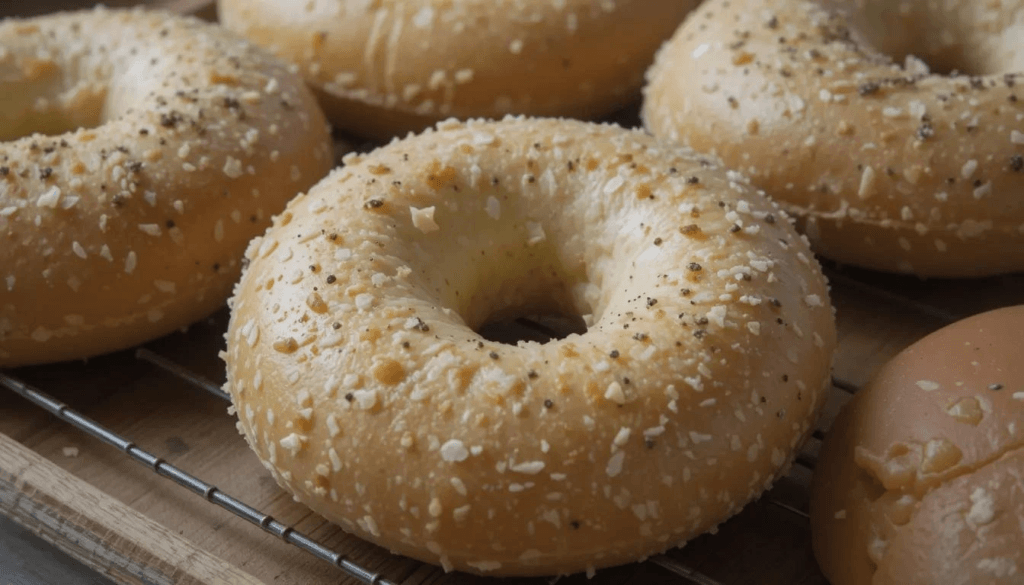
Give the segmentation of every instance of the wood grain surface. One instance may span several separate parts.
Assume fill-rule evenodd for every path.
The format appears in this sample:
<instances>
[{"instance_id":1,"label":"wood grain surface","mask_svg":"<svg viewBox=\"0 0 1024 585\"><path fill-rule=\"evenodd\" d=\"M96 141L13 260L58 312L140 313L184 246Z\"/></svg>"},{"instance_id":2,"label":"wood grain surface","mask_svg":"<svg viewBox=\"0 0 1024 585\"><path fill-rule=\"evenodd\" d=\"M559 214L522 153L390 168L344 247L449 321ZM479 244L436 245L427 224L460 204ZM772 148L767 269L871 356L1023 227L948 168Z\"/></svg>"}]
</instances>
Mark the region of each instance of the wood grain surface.
<instances>
[{"instance_id":1,"label":"wood grain surface","mask_svg":"<svg viewBox=\"0 0 1024 585\"><path fill-rule=\"evenodd\" d=\"M65 471L46 462L41 456L5 435L0 434L0 510L8 517L29 528L45 540L68 552L90 567L123 583L168 585L176 584L257 585L259 581L231 565L197 548L191 543Z\"/></svg>"}]
</instances>

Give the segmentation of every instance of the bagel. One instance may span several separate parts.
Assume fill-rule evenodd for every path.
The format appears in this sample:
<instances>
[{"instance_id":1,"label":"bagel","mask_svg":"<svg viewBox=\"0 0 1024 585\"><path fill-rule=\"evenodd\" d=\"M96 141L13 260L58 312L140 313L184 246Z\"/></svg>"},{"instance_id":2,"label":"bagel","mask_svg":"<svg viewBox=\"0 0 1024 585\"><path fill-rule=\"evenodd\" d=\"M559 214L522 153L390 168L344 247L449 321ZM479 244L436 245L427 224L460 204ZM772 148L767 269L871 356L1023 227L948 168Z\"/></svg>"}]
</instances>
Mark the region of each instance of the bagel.
<instances>
[{"instance_id":1,"label":"bagel","mask_svg":"<svg viewBox=\"0 0 1024 585\"><path fill-rule=\"evenodd\" d=\"M962 584L1011 585L1021 583L1024 567L1024 365L1020 358L1024 340L1024 305L984 313L961 321L929 335L895 357L844 408L824 442L812 482L811 511L814 550L821 567L833 585L945 585Z\"/></svg>"},{"instance_id":2,"label":"bagel","mask_svg":"<svg viewBox=\"0 0 1024 585\"><path fill-rule=\"evenodd\" d=\"M0 23L0 368L81 358L131 346L178 329L222 306L240 272L240 262L248 241L260 233L291 197L326 175L333 163L326 121L304 83L274 58L228 32L201 21L152 12L97 9Z\"/></svg>"},{"instance_id":3,"label":"bagel","mask_svg":"<svg viewBox=\"0 0 1024 585\"><path fill-rule=\"evenodd\" d=\"M374 2L359 0L317 0L298 7L284 0L219 0L218 7L220 22L294 63L316 90L329 118L337 126L361 135L381 139L422 129L443 118L500 117L508 113L553 116L594 117L607 114L639 98L644 73L660 44L667 39L698 0L620 0L596 3L591 0L523 1L463 0L455 3L430 0Z\"/></svg>"},{"instance_id":4,"label":"bagel","mask_svg":"<svg viewBox=\"0 0 1024 585\"><path fill-rule=\"evenodd\" d=\"M970 277L1024 270L1024 148L1024 101L1020 101L1024 54L1020 41L1024 1L974 2L901 1L898 9L888 0L837 0L829 2L766 0L710 0L694 13L659 53L645 89L644 123L657 136L718 154L727 165L742 171L798 218L817 253L841 262L879 270L935 277Z\"/></svg>"},{"instance_id":5,"label":"bagel","mask_svg":"<svg viewBox=\"0 0 1024 585\"><path fill-rule=\"evenodd\" d=\"M228 382L242 433L280 484L308 506L348 530L401 554L464 571L505 575L569 573L636 560L686 541L727 519L784 473L812 427L827 386L835 333L826 284L808 248L779 210L735 175L680 149L666 148L642 132L567 120L508 118L500 122L443 122L434 130L356 157L293 203L248 250L249 263L232 300L226 355ZM476 333L489 322L533 313L584 317L588 330L546 343L499 344Z\"/></svg>"}]
</instances>

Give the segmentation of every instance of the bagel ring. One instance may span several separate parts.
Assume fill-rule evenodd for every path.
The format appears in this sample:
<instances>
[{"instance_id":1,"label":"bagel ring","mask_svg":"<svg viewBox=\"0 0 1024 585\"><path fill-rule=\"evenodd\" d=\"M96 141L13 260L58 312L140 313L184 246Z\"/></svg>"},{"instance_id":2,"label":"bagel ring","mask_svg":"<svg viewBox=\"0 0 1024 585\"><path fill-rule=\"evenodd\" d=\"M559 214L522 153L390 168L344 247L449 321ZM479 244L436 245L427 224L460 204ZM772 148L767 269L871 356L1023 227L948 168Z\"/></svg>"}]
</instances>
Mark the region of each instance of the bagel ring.
<instances>
[{"instance_id":1,"label":"bagel ring","mask_svg":"<svg viewBox=\"0 0 1024 585\"><path fill-rule=\"evenodd\" d=\"M1024 132L1021 75L1024 70L1024 49L1019 40L1024 1L966 2L904 1L896 8L887 0L835 0L825 3L802 0L710 0L693 13L659 55L649 77L643 112L646 127L660 137L719 155L727 166L741 170L800 221L816 252L838 261L873 269L935 277L980 276L1024 270ZM971 75L943 73L958 68Z\"/></svg>"},{"instance_id":2,"label":"bagel ring","mask_svg":"<svg viewBox=\"0 0 1024 585\"><path fill-rule=\"evenodd\" d=\"M131 346L178 329L216 310L224 302L238 276L245 246L293 196L325 176L333 162L327 124L305 84L274 58L214 25L161 13L98 9L0 22L0 141L0 217L0 368L81 358Z\"/></svg>"},{"instance_id":3,"label":"bagel ring","mask_svg":"<svg viewBox=\"0 0 1024 585\"><path fill-rule=\"evenodd\" d=\"M316 0L299 9L285 0L218 0L220 22L296 64L315 90L334 125L381 141L411 130L418 131L443 118L500 117L508 113L553 116L594 117L607 114L638 99L644 73L660 44L668 38L698 0L619 0L610 3L587 0L532 0L512 2L491 0L372 2L349 0Z\"/></svg>"},{"instance_id":4,"label":"bagel ring","mask_svg":"<svg viewBox=\"0 0 1024 585\"><path fill-rule=\"evenodd\" d=\"M248 250L249 264L233 298L225 361L241 431L280 484L313 509L346 529L393 551L459 570L503 575L568 573L632 561L679 544L727 519L784 473L810 431L827 387L835 334L826 283L806 245L781 212L736 175L638 132L568 120L509 118L500 122L442 122L436 129L355 157L287 208ZM496 343L475 333L482 325L505 316L537 314L582 315L590 324L586 333L548 342Z\"/></svg>"}]
</instances>

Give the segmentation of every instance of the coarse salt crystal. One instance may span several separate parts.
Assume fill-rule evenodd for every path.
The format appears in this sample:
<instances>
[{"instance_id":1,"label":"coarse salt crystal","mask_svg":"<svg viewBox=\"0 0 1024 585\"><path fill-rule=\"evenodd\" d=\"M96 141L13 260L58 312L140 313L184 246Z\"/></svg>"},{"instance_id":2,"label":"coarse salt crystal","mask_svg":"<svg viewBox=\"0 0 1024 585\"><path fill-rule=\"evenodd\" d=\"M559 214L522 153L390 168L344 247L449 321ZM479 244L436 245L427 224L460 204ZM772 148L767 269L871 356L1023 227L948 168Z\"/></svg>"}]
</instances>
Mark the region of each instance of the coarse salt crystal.
<instances>
[{"instance_id":1,"label":"coarse salt crystal","mask_svg":"<svg viewBox=\"0 0 1024 585\"><path fill-rule=\"evenodd\" d=\"M631 435L631 429L627 427L622 427L618 432L613 441L613 444L619 447L624 446L628 441Z\"/></svg>"},{"instance_id":2,"label":"coarse salt crystal","mask_svg":"<svg viewBox=\"0 0 1024 585\"><path fill-rule=\"evenodd\" d=\"M621 405L625 403L625 395L621 385L617 382L611 382L607 388L604 397L616 403Z\"/></svg>"},{"instance_id":3,"label":"coarse salt crystal","mask_svg":"<svg viewBox=\"0 0 1024 585\"><path fill-rule=\"evenodd\" d=\"M292 456L294 457L303 449L304 438L295 433L291 433L279 441L279 444L286 449L288 449Z\"/></svg>"},{"instance_id":4,"label":"coarse salt crystal","mask_svg":"<svg viewBox=\"0 0 1024 585\"><path fill-rule=\"evenodd\" d=\"M690 431L689 436L691 440L694 444L698 444L711 441L713 437L712 435L699 433L695 431Z\"/></svg>"},{"instance_id":5,"label":"coarse salt crystal","mask_svg":"<svg viewBox=\"0 0 1024 585\"><path fill-rule=\"evenodd\" d=\"M359 310L365 310L371 307L373 302L373 296L369 294L363 293L356 296L355 300L356 306Z\"/></svg>"},{"instance_id":6,"label":"coarse salt crystal","mask_svg":"<svg viewBox=\"0 0 1024 585\"><path fill-rule=\"evenodd\" d=\"M353 393L354 403L362 410L368 410L373 408L377 403L378 396L376 390L358 390Z\"/></svg>"},{"instance_id":7,"label":"coarse salt crystal","mask_svg":"<svg viewBox=\"0 0 1024 585\"><path fill-rule=\"evenodd\" d=\"M533 222L527 222L526 225L528 239L527 240L528 245L532 246L544 241L546 238L546 234L541 224Z\"/></svg>"},{"instance_id":8,"label":"coarse salt crystal","mask_svg":"<svg viewBox=\"0 0 1024 585\"><path fill-rule=\"evenodd\" d=\"M138 229L144 233L151 236L157 237L161 235L162 231L161 227L157 224L153 223L148 223L146 224L138 224Z\"/></svg>"},{"instance_id":9,"label":"coarse salt crystal","mask_svg":"<svg viewBox=\"0 0 1024 585\"><path fill-rule=\"evenodd\" d=\"M410 206L411 221L414 227L423 233L429 233L440 229L434 218L435 210L434 206L427 207L422 209Z\"/></svg>"},{"instance_id":10,"label":"coarse salt crystal","mask_svg":"<svg viewBox=\"0 0 1024 585\"><path fill-rule=\"evenodd\" d=\"M470 454L462 441L455 439L451 439L442 445L440 449L440 453L443 460L449 462L460 462L466 460Z\"/></svg>"},{"instance_id":11,"label":"coarse salt crystal","mask_svg":"<svg viewBox=\"0 0 1024 585\"><path fill-rule=\"evenodd\" d=\"M972 177L976 171L978 167L978 160L971 159L964 163L961 169L961 175L964 180L968 179Z\"/></svg>"},{"instance_id":12,"label":"coarse salt crystal","mask_svg":"<svg viewBox=\"0 0 1024 585\"><path fill-rule=\"evenodd\" d=\"M37 201L37 206L41 207L52 208L50 209L56 208L60 200L61 194L61 189L55 186L51 186L47 191L40 195Z\"/></svg>"}]
</instances>

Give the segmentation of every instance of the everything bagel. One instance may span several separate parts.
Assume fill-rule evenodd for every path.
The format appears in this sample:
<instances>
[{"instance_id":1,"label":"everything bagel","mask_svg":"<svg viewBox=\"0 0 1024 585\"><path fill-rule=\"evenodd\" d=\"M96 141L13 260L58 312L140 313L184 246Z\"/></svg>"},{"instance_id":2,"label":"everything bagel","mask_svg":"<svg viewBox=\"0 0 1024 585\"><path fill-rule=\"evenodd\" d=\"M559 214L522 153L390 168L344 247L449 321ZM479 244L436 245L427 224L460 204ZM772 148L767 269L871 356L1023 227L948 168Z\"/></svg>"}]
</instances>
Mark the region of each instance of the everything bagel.
<instances>
[{"instance_id":1,"label":"everything bagel","mask_svg":"<svg viewBox=\"0 0 1024 585\"><path fill-rule=\"evenodd\" d=\"M828 383L835 333L826 284L809 250L781 212L736 175L681 149L665 148L643 133L575 121L510 118L500 122L444 122L434 130L355 157L287 208L248 250L249 264L233 298L226 356L229 389L247 440L280 484L314 510L358 535L402 554L460 570L501 575L568 573L636 560L684 542L728 518L785 472L812 427ZM535 313L581 315L590 326L585 333L543 343L502 344L483 338L476 330L496 318Z\"/></svg>"},{"instance_id":2,"label":"everything bagel","mask_svg":"<svg viewBox=\"0 0 1024 585\"><path fill-rule=\"evenodd\" d=\"M693 13L659 55L649 75L643 114L646 126L659 137L718 154L728 166L742 171L798 218L817 252L842 262L887 271L946 277L978 276L1024 270L1024 103L1018 82L1024 69L1024 45L1020 43L1024 1L980 2L943 2L924 0L894 3L884 0L848 0L828 2L765 0L709 0Z\"/></svg>"},{"instance_id":3,"label":"everything bagel","mask_svg":"<svg viewBox=\"0 0 1024 585\"><path fill-rule=\"evenodd\" d=\"M98 10L0 22L0 141L0 218L0 367L82 358L131 346L182 327L220 307L237 278L244 247L294 195L319 180L333 164L325 119L304 84L277 60L216 26L158 12Z\"/></svg>"}]
</instances>

